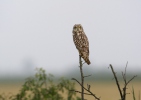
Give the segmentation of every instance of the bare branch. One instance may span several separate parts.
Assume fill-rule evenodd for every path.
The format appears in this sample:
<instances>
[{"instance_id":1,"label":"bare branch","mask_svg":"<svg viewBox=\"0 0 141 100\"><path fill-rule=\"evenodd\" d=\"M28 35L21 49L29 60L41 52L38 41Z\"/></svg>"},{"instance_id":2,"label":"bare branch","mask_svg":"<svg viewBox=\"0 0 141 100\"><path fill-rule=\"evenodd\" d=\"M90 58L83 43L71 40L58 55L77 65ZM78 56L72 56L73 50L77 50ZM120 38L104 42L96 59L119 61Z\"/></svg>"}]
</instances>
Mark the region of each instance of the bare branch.
<instances>
[{"instance_id":1,"label":"bare branch","mask_svg":"<svg viewBox=\"0 0 141 100\"><path fill-rule=\"evenodd\" d=\"M82 63L83 66L86 62L83 62L85 63Z\"/></svg>"},{"instance_id":2,"label":"bare branch","mask_svg":"<svg viewBox=\"0 0 141 100\"><path fill-rule=\"evenodd\" d=\"M128 61L127 61L124 74L123 73L123 78L126 84L126 72L128 64Z\"/></svg>"},{"instance_id":3,"label":"bare branch","mask_svg":"<svg viewBox=\"0 0 141 100\"><path fill-rule=\"evenodd\" d=\"M88 90L90 90L90 86L91 87L88 83L87 86Z\"/></svg>"},{"instance_id":4,"label":"bare branch","mask_svg":"<svg viewBox=\"0 0 141 100\"><path fill-rule=\"evenodd\" d=\"M82 87L84 88L82 89L84 89L88 92L93 96L96 98L94 99L100 100L100 98L99 98L89 90L87 89L83 86L82 86L80 82L74 78L71 79L74 80Z\"/></svg>"},{"instance_id":5,"label":"bare branch","mask_svg":"<svg viewBox=\"0 0 141 100\"><path fill-rule=\"evenodd\" d=\"M84 90L83 85L84 87L84 82L83 69L82 68L83 66L80 54L79 56L79 61L80 67L81 79L81 85L82 83L81 90L81 99L84 100Z\"/></svg>"},{"instance_id":6,"label":"bare branch","mask_svg":"<svg viewBox=\"0 0 141 100\"><path fill-rule=\"evenodd\" d=\"M118 89L121 97L122 99L122 92L117 78L113 68L111 64L110 63L110 67L114 76Z\"/></svg>"},{"instance_id":7,"label":"bare branch","mask_svg":"<svg viewBox=\"0 0 141 100\"><path fill-rule=\"evenodd\" d=\"M122 92L117 78L113 68L111 64L110 65L112 71L115 79L116 81L117 86L120 93L121 99L122 100L126 100L126 94L130 94L128 93L126 93L127 87L128 84L136 77L138 76L133 76L127 83L126 74L126 73L128 62L126 64L125 70L126 71L122 72L122 75L124 82L123 92Z\"/></svg>"},{"instance_id":8,"label":"bare branch","mask_svg":"<svg viewBox=\"0 0 141 100\"><path fill-rule=\"evenodd\" d=\"M84 79L86 77L90 77L92 75L86 75L88 76L84 76Z\"/></svg>"},{"instance_id":9,"label":"bare branch","mask_svg":"<svg viewBox=\"0 0 141 100\"><path fill-rule=\"evenodd\" d=\"M126 74L126 73L128 62L126 63L125 72L123 73L122 74L124 81L125 84L123 88L123 99L121 100L126 100L126 96L127 92L126 94L127 86L136 76L137 78L137 75L132 77L127 83Z\"/></svg>"},{"instance_id":10,"label":"bare branch","mask_svg":"<svg viewBox=\"0 0 141 100\"><path fill-rule=\"evenodd\" d=\"M136 77L138 76L137 75L133 76L126 84L127 86L128 84L129 83Z\"/></svg>"},{"instance_id":11,"label":"bare branch","mask_svg":"<svg viewBox=\"0 0 141 100\"><path fill-rule=\"evenodd\" d=\"M74 90L69 90L72 91L79 93L82 93L82 92ZM88 95L92 95L88 93L83 93L83 94Z\"/></svg>"}]
</instances>

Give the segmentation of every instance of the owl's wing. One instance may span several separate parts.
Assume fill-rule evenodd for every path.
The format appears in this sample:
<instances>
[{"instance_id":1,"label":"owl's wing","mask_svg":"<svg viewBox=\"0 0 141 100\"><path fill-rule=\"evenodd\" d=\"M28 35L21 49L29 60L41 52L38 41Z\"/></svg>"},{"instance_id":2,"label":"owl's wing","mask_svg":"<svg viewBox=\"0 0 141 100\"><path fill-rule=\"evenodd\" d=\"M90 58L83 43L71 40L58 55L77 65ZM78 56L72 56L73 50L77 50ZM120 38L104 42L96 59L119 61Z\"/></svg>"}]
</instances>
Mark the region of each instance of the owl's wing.
<instances>
[{"instance_id":1,"label":"owl's wing","mask_svg":"<svg viewBox=\"0 0 141 100\"><path fill-rule=\"evenodd\" d=\"M87 36L84 34L86 33L82 34L81 33L82 42L81 40L82 46L82 48L85 53L86 51L88 56L89 54L89 42Z\"/></svg>"},{"instance_id":2,"label":"owl's wing","mask_svg":"<svg viewBox=\"0 0 141 100\"><path fill-rule=\"evenodd\" d=\"M89 44L87 36L86 37L85 33L81 34L80 33L81 41L82 39L81 43L83 47L89 47Z\"/></svg>"}]
</instances>

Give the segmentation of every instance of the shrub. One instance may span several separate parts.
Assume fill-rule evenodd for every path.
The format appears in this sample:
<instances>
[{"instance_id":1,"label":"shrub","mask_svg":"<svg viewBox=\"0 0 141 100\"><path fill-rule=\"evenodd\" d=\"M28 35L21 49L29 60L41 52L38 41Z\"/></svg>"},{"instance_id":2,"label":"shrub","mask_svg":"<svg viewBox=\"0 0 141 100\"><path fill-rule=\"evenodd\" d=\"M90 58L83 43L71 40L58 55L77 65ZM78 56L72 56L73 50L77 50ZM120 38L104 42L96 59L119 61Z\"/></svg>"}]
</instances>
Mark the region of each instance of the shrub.
<instances>
[{"instance_id":1,"label":"shrub","mask_svg":"<svg viewBox=\"0 0 141 100\"><path fill-rule=\"evenodd\" d=\"M36 70L38 71L37 72L34 77L30 78L28 78L21 88L19 93L15 95L9 95L8 99L13 100L80 100L80 98L76 96L76 93L75 92L71 92L70 90L75 88L75 84L64 78L60 78L58 83L55 83L53 80L53 78L54 76L50 74L48 75L47 76L44 69L40 68ZM1 100L7 100L4 95L1 94L0 97ZM63 95L65 94L66 96L64 97ZM66 97L68 98L65 98Z\"/></svg>"}]
</instances>

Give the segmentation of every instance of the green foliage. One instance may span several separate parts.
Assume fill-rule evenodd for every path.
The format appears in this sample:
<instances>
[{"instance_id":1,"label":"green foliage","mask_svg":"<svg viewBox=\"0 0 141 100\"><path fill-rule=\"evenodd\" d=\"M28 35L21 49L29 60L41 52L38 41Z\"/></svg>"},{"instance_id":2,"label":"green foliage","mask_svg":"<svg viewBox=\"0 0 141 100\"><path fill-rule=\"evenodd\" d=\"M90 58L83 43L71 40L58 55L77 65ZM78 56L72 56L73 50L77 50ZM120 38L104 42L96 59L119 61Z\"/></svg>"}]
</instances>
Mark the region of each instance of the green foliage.
<instances>
[{"instance_id":1,"label":"green foliage","mask_svg":"<svg viewBox=\"0 0 141 100\"><path fill-rule=\"evenodd\" d=\"M78 97L77 97L75 92L69 91L71 90L75 90L75 84L66 79L62 78L60 78L58 83L53 82L53 78L54 76L50 74L48 75L46 75L45 70L42 69L42 68L38 68L40 69L37 69L37 74L36 72L35 77L31 78L28 78L24 84L23 85L19 93L15 95L10 95L8 98L8 99L13 100L82 100ZM4 95L1 94L0 96L0 100L7 100ZM65 94L65 98L64 96Z\"/></svg>"}]
</instances>

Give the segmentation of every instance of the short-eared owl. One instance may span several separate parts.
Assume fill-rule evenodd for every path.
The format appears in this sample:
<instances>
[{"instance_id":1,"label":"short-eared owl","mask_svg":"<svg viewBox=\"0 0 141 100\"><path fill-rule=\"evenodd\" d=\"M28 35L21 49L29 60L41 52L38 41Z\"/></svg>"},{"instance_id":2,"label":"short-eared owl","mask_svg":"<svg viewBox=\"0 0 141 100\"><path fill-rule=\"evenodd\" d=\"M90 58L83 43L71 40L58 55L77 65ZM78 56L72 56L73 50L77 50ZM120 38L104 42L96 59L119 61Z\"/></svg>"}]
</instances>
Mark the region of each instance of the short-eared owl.
<instances>
[{"instance_id":1,"label":"short-eared owl","mask_svg":"<svg viewBox=\"0 0 141 100\"><path fill-rule=\"evenodd\" d=\"M72 30L73 36L73 40L75 45L78 50L79 54L85 61L88 65L90 64L89 57L89 44L87 36L86 36L82 26L80 25L82 24L75 24L73 28L73 32Z\"/></svg>"}]
</instances>

